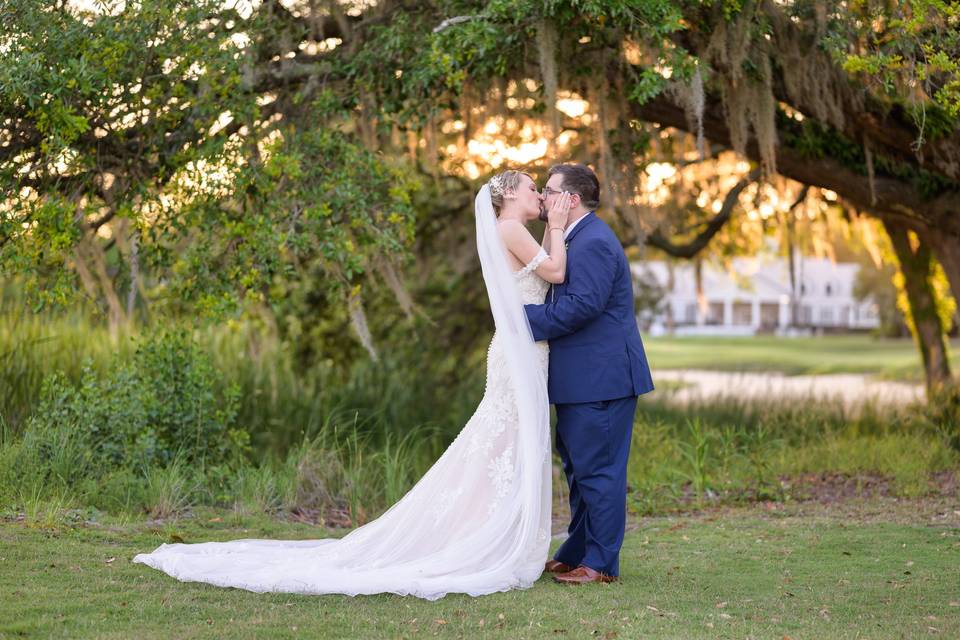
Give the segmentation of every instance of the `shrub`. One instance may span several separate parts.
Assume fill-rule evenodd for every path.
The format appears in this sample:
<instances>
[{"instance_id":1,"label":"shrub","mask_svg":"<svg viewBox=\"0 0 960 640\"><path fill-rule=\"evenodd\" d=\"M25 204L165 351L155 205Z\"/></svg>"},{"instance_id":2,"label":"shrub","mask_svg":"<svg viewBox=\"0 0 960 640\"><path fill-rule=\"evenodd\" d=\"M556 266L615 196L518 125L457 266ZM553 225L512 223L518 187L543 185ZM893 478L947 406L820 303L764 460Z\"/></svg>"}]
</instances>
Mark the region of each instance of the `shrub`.
<instances>
[{"instance_id":1,"label":"shrub","mask_svg":"<svg viewBox=\"0 0 960 640\"><path fill-rule=\"evenodd\" d=\"M954 450L960 452L960 387L953 385L949 385L930 394L929 402L923 407L923 418L942 434L948 445Z\"/></svg>"},{"instance_id":2,"label":"shrub","mask_svg":"<svg viewBox=\"0 0 960 640\"><path fill-rule=\"evenodd\" d=\"M163 471L173 468L178 479L184 469L222 466L242 460L248 448L249 434L236 425L238 399L235 387L218 392L218 379L205 353L198 348L184 331L158 333L143 340L130 362L115 356L104 374L97 374L88 362L78 383L73 384L61 373L50 374L44 382L40 402L18 442L6 444L3 458L13 471L2 478L5 494L49 484L62 490L79 490L94 503L130 506L149 506L151 492L183 494L183 482L162 483ZM143 490L131 488L133 476L144 480ZM172 501L173 506L184 502L178 497ZM170 502L153 495L154 501Z\"/></svg>"}]
</instances>

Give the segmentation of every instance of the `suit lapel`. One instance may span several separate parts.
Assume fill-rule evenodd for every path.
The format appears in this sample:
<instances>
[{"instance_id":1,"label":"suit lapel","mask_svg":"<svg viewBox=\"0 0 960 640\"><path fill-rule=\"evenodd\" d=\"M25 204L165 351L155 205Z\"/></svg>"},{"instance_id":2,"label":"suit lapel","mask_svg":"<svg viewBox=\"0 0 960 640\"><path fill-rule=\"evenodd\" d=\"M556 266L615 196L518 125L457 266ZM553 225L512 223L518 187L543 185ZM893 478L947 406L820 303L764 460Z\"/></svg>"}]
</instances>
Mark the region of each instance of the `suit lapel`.
<instances>
[{"instance_id":1,"label":"suit lapel","mask_svg":"<svg viewBox=\"0 0 960 640\"><path fill-rule=\"evenodd\" d=\"M596 213L592 211L586 214L576 225L564 241L569 251L569 244L574 238L578 234L587 226L596 220ZM551 284L550 290L551 298L551 302L555 302L555 289L556 285Z\"/></svg>"},{"instance_id":2,"label":"suit lapel","mask_svg":"<svg viewBox=\"0 0 960 640\"><path fill-rule=\"evenodd\" d=\"M580 233L584 228L596 220L596 213L592 211L586 214L576 225L567 237L565 241L568 243L572 241L576 235Z\"/></svg>"}]
</instances>

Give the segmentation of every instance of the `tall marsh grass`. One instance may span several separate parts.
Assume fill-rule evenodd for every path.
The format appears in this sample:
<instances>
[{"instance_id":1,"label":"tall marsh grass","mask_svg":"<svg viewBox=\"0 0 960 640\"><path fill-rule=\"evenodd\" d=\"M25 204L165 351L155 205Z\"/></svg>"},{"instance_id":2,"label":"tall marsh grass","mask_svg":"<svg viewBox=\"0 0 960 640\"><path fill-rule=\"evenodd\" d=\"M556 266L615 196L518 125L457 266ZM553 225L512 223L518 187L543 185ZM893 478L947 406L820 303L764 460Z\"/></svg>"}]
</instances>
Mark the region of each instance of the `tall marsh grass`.
<instances>
[{"instance_id":1,"label":"tall marsh grass","mask_svg":"<svg viewBox=\"0 0 960 640\"><path fill-rule=\"evenodd\" d=\"M239 512L274 512L302 508L321 515L326 510L342 510L354 522L364 521L401 497L444 450L476 407L483 381L451 387L431 378L429 369L387 357L376 365L361 361L348 371L338 371L323 361L307 368L298 367L287 345L265 337L248 325L236 323L190 332L200 358L180 343L155 345L148 333L113 339L81 314L46 316L8 313L0 314L0 354L8 354L0 366L0 383L5 391L0 408L0 502L24 504L25 496L62 491L76 501L110 510L146 512L161 518L202 503L231 506ZM174 460L144 464L136 451L157 449L151 421L180 418L179 434L191 424L205 425L225 409L224 402L231 403L216 427L222 431L240 429L251 436L247 456L219 465L200 459L191 467L178 454ZM145 380L157 380L144 397L162 399L156 410L145 415L130 389ZM140 423L125 441L130 456L108 437ZM111 443L116 464L107 470L98 452ZM97 431L117 420L123 423L103 434ZM183 451L196 451L195 443L182 441ZM197 376L180 375L183 369L198 371ZM183 386L199 376L198 384ZM166 408L176 415L161 415Z\"/></svg>"},{"instance_id":2,"label":"tall marsh grass","mask_svg":"<svg viewBox=\"0 0 960 640\"><path fill-rule=\"evenodd\" d=\"M951 446L950 434L928 416L925 409L914 406L881 408L867 406L853 413L840 402L812 402L800 399L770 399L745 402L727 398L696 402L682 407L653 399L640 401L632 442L628 479L634 508L646 513L674 506L749 500L782 500L791 498L791 478L811 474L837 474L853 477L868 474L889 478L898 495L917 496L936 489L930 486L931 474L947 471L960 472L960 451Z\"/></svg>"},{"instance_id":3,"label":"tall marsh grass","mask_svg":"<svg viewBox=\"0 0 960 640\"><path fill-rule=\"evenodd\" d=\"M134 341L128 337L112 342L106 329L97 328L81 311L54 317L27 313L22 310L10 310L0 315L0 414L3 418L5 431L9 433L17 432L38 403L43 382L51 373L60 372L70 380L81 380L84 361L90 362L95 371L103 372L115 354L131 355L135 347Z\"/></svg>"},{"instance_id":4,"label":"tall marsh grass","mask_svg":"<svg viewBox=\"0 0 960 640\"><path fill-rule=\"evenodd\" d=\"M439 456L474 411L483 389L483 357L464 356L472 375L453 383L411 353L387 355L377 364L361 360L345 371L322 361L304 368L289 345L264 335L251 325L234 322L188 333L195 346L168 360L162 349L146 359L139 355L146 333L113 339L80 312L57 316L32 315L7 308L0 321L0 512L15 510L42 521L53 508L80 507L165 518L208 504L241 513L297 514L328 523L357 525L369 520L403 496ZM628 478L633 509L647 513L684 506L746 500L786 500L791 498L791 477L809 473L882 474L905 496L925 493L931 473L960 468L947 410L866 408L853 414L839 404L775 399L745 403L727 399L678 407L653 398L641 399L634 428ZM170 388L172 415L160 415L165 424L200 424L230 404L222 420L209 429L210 439L231 427L249 434L249 447L243 455L192 459L182 451L145 461L119 456L108 468L81 429L57 428L38 418L45 382L58 375L62 385L123 397L124 389L106 384L124 362L131 367L129 380L138 380L136 366L170 369L151 389ZM108 423L115 405L84 401L98 410L67 413L76 420ZM177 375L184 366L196 372L192 388ZM154 451L156 442L133 439L134 445ZM201 401L178 403L186 389ZM135 406L128 415L142 419Z\"/></svg>"},{"instance_id":5,"label":"tall marsh grass","mask_svg":"<svg viewBox=\"0 0 960 640\"><path fill-rule=\"evenodd\" d=\"M374 445L399 442L416 427L427 427L418 432L437 455L471 414L482 392L482 365L468 384L452 386L431 377L429 367L388 356L376 364L361 360L345 373L322 361L306 368L299 365L289 345L263 336L248 324L230 323L193 332L193 337L217 371L220 389L238 389L237 423L250 433L256 453L282 454L305 437L313 437L333 421L349 415L359 430L365 432ZM74 385L82 382L86 365L94 375L103 375L117 359L131 359L143 337L137 334L112 340L108 332L80 313L52 316L7 312L0 316L0 443L19 432L28 417L38 406L44 381L57 372Z\"/></svg>"}]
</instances>

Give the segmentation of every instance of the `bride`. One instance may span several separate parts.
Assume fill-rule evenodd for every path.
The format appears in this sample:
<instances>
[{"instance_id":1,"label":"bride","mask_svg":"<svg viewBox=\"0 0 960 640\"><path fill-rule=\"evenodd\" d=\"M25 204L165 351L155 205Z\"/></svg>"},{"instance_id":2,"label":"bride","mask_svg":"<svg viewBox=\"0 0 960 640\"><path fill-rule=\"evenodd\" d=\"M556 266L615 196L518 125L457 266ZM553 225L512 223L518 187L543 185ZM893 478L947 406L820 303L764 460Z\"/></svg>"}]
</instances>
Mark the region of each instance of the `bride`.
<instances>
[{"instance_id":1,"label":"bride","mask_svg":"<svg viewBox=\"0 0 960 640\"><path fill-rule=\"evenodd\" d=\"M563 282L566 258L563 236L570 201L564 193L548 213L548 226L541 247L524 226L540 214L543 198L528 174L508 170L493 177L476 195L475 210L478 253L496 329L488 350L486 390L477 410L442 456L410 491L379 518L338 539L292 541L251 539L193 544L164 544L151 553L137 555L132 561L154 567L178 579L262 592L361 594L392 593L435 600L449 593L483 594L530 587L541 575L548 552L551 518L551 456L547 386L547 342L534 343L522 304L543 302L549 282Z\"/></svg>"}]
</instances>

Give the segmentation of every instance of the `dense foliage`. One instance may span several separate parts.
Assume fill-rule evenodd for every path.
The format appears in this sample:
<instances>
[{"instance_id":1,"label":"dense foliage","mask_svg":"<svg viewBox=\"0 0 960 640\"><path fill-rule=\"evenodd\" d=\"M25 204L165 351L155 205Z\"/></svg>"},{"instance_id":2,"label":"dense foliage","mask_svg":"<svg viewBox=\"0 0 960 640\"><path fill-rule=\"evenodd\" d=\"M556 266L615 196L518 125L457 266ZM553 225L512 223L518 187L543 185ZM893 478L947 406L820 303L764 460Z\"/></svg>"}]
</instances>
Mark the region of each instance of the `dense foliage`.
<instances>
[{"instance_id":1,"label":"dense foliage","mask_svg":"<svg viewBox=\"0 0 960 640\"><path fill-rule=\"evenodd\" d=\"M0 102L4 123L0 178L8 195L0 216L0 274L21 277L34 307L84 298L108 319L115 332L133 321L179 315L256 317L312 359L352 360L355 347L325 338L348 327L373 359L416 334L395 331L398 316L412 332L420 319L453 313L454 322L478 322L432 294L459 285L470 270L470 198L475 181L506 162L540 168L559 157L593 162L605 180L604 201L624 241L686 257L705 251L721 258L760 247L758 239L825 203L818 189L800 192L798 184L825 188L839 195L834 205L896 222L933 250L955 297L960 289L958 81L956 63L960 17L952 4L934 0L911 2L668 2L664 0L381 3L248 3L178 2L106 3L88 12L56 0L4 0L0 36ZM514 160L497 145L533 145L538 135L547 141L546 151ZM749 166L729 171L724 146L762 168L762 187ZM700 168L658 181L650 168L657 163ZM741 210L765 204L777 215L747 221ZM715 208L740 180L746 181L727 207ZM587 106L582 117L562 105L582 99ZM397 306L380 304L385 290ZM691 131L689 139L664 127Z\"/></svg>"}]
</instances>

